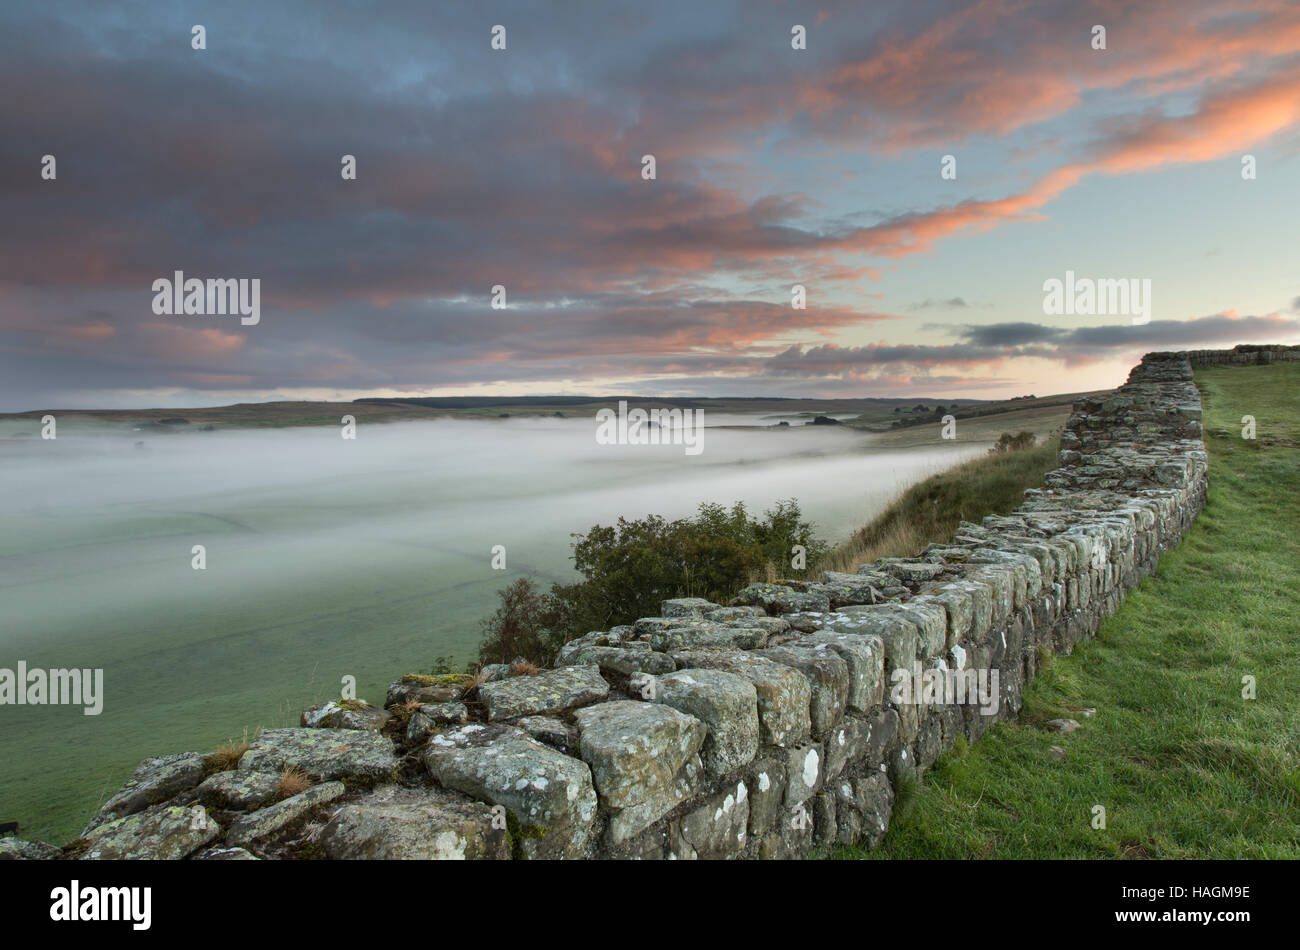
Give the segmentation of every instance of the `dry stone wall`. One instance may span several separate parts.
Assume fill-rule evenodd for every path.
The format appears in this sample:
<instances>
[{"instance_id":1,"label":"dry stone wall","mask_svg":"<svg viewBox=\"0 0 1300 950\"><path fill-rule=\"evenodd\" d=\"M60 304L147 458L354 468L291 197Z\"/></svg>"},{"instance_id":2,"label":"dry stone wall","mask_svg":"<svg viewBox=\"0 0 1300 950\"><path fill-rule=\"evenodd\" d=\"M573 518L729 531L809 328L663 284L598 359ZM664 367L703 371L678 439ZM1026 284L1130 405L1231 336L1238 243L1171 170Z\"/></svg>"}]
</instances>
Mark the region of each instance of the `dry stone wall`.
<instances>
[{"instance_id":1,"label":"dry stone wall","mask_svg":"<svg viewBox=\"0 0 1300 950\"><path fill-rule=\"evenodd\" d=\"M1185 354L1193 367L1204 367L1222 365L1265 365L1275 362L1300 361L1300 346L1270 345L1248 345L1239 345L1231 350L1201 350L1187 351ZM1172 354L1151 354L1168 356Z\"/></svg>"},{"instance_id":2,"label":"dry stone wall","mask_svg":"<svg viewBox=\"0 0 1300 950\"><path fill-rule=\"evenodd\" d=\"M997 720L1013 717L1045 651L1065 653L1089 636L1191 525L1205 500L1207 459L1201 439L1201 405L1187 353L1146 355L1120 389L1076 403L1063 435L1059 467L1010 514L962 524L954 538L909 558L890 558L819 581L752 585L727 606L691 598L664 601L659 616L581 637L565 646L554 669L515 677L506 667L488 667L480 678L406 676L392 685L383 708L339 700L304 712L302 728L264 730L235 763L189 753L146 760L64 857L337 858L794 858L831 843L879 843L889 827L898 781L925 770L960 737L973 743ZM1191 354L1199 364L1260 361L1256 351ZM279 776L288 767L316 784L287 798ZM8 852L50 857L38 844L8 840ZM1269 358L1295 358L1294 349L1269 351Z\"/></svg>"}]
</instances>

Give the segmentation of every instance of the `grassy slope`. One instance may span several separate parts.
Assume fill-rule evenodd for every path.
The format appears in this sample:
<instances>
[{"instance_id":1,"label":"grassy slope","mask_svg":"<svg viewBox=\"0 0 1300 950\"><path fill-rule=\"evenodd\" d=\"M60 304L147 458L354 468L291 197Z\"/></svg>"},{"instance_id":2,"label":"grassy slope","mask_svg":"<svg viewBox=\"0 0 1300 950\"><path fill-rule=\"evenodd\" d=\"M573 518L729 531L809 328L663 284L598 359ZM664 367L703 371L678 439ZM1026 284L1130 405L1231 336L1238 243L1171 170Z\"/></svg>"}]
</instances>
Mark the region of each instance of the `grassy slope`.
<instances>
[{"instance_id":1,"label":"grassy slope","mask_svg":"<svg viewBox=\"0 0 1300 950\"><path fill-rule=\"evenodd\" d=\"M844 849L833 856L852 858L1241 858L1300 857L1300 717L1295 710L1300 688L1296 619L1300 614L1300 448L1300 365L1205 369L1195 375L1206 405L1206 439L1211 459L1209 501L1193 529L1090 641L1051 663L1028 690L1020 720L995 726L978 744L946 753L916 789L906 790L887 840L877 852ZM1043 731L1041 724L1059 715L1077 718L1082 727L1070 736ZM1257 419L1258 440L1241 439L1241 417L1248 414ZM1106 807L1107 829L1091 829L1093 805ZM1257 699L1242 699L1242 676L1257 678ZM1064 761L1049 754L1052 745L1065 747ZM1089 706L1098 710L1090 719L1078 712Z\"/></svg>"},{"instance_id":2,"label":"grassy slope","mask_svg":"<svg viewBox=\"0 0 1300 950\"><path fill-rule=\"evenodd\" d=\"M852 572L862 563L884 556L916 554L928 543L949 541L961 520L979 521L986 513L1007 513L1020 504L1025 488L1041 486L1044 474L1057 465L1059 438L1053 438L1026 451L977 458L929 478L909 488L876 519L843 544L838 546L819 564L819 568Z\"/></svg>"}]
</instances>

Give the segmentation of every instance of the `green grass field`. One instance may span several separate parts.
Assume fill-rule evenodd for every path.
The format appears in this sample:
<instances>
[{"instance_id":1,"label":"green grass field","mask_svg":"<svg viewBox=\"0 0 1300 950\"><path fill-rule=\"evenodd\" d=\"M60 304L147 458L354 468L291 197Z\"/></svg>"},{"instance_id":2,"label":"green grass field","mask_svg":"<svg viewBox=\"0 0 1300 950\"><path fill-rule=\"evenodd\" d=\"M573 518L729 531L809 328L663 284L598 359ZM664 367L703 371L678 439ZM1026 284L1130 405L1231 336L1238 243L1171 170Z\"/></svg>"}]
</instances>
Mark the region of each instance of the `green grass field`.
<instances>
[{"instance_id":1,"label":"green grass field","mask_svg":"<svg viewBox=\"0 0 1300 950\"><path fill-rule=\"evenodd\" d=\"M890 833L879 850L841 849L828 856L852 859L1078 858L1300 858L1300 654L1300 447L1300 365L1208 369L1195 373L1206 408L1205 437L1210 456L1209 501L1194 527L1088 643L1050 662L1028 690L1020 718L993 727L979 743L946 753L915 787L903 789ZM1081 727L1069 736L1043 730L1043 723L1056 717L1076 718ZM1242 416L1256 419L1257 439L1242 438ZM1105 807L1106 829L1093 830L1093 808ZM1255 680L1256 699L1243 698L1243 676Z\"/></svg>"}]
</instances>

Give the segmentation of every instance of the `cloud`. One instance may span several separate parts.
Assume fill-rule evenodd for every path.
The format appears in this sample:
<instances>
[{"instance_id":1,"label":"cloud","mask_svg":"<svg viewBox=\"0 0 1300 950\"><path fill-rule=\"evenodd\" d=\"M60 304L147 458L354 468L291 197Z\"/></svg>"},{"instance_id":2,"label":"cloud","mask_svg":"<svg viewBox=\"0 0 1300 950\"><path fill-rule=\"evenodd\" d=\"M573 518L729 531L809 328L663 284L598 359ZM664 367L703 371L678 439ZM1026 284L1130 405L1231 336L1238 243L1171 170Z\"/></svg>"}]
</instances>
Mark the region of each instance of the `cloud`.
<instances>
[{"instance_id":1,"label":"cloud","mask_svg":"<svg viewBox=\"0 0 1300 950\"><path fill-rule=\"evenodd\" d=\"M1294 134L1300 118L1300 9L1250 0L1226 16L1217 2L1159 0L1120 12L1107 2L981 0L878 8L831 0L819 6L808 51L789 50L789 11L757 5L705 11L691 2L634 11L602 7L516 8L509 58L491 55L478 16L403 0L378 6L346 3L225 4L208 29L221 54L196 56L184 41L193 10L159 6L149 18L91 3L0 10L0 201L0 355L21 365L0 379L5 402L63 388L177 386L237 391L331 385L346 388L537 383L597 376L785 379L907 364L972 371L973 359L1081 359L1123 344L1016 322L979 327L957 344L901 314L966 309L993 295L961 274L964 295L891 305L902 267L943 241L1072 212L1057 200L1082 181L1218 160ZM147 310L151 280L180 268L193 275L262 278L264 323L246 332L225 324L158 323ZM954 189L908 183L919 163L933 167L939 149L969 148L997 173L975 176L965 150ZM1092 22L1112 23L1110 49L1096 52L1086 43ZM490 287L505 284L513 305L503 312L485 307ZM36 157L56 154L59 179L41 180ZM853 346L882 326L903 343ZM791 284L808 286L809 309L789 308ZM339 178L341 155L357 155L358 180ZM656 154L659 178L641 180L641 155Z\"/></svg>"},{"instance_id":2,"label":"cloud","mask_svg":"<svg viewBox=\"0 0 1300 950\"><path fill-rule=\"evenodd\" d=\"M942 300L935 300L931 298L909 305L907 309L911 311L921 311L931 309L965 309L971 306L962 297L958 296Z\"/></svg>"}]
</instances>

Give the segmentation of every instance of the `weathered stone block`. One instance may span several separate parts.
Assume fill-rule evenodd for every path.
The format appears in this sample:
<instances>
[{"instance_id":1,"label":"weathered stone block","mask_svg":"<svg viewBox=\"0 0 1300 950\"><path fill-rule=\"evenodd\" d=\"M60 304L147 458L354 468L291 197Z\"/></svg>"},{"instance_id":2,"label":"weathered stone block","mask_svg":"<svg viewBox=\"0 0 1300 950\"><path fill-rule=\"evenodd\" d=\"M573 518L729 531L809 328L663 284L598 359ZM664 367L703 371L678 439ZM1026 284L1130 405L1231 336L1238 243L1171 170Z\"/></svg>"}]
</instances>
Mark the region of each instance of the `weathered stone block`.
<instances>
[{"instance_id":1,"label":"weathered stone block","mask_svg":"<svg viewBox=\"0 0 1300 950\"><path fill-rule=\"evenodd\" d=\"M885 656L883 640L873 635L837 633L832 631L819 631L799 638L794 644L816 650L830 650L844 660L849 674L848 709L864 713L880 704L884 697L885 675Z\"/></svg>"},{"instance_id":2,"label":"weathered stone block","mask_svg":"<svg viewBox=\"0 0 1300 950\"><path fill-rule=\"evenodd\" d=\"M467 706L460 702L437 704L423 704L415 710L407 724L406 739L409 746L418 746L433 731L448 725L465 724L469 719L469 711Z\"/></svg>"},{"instance_id":3,"label":"weathered stone block","mask_svg":"<svg viewBox=\"0 0 1300 950\"><path fill-rule=\"evenodd\" d=\"M801 672L762 656L742 651L691 651L674 652L673 657L681 668L704 668L725 670L742 676L754 685L757 696L761 742L772 745L785 746L800 742L809 736L811 728L810 710L811 688L807 679Z\"/></svg>"},{"instance_id":4,"label":"weathered stone block","mask_svg":"<svg viewBox=\"0 0 1300 950\"><path fill-rule=\"evenodd\" d=\"M154 804L159 804L199 784L204 778L210 756L200 753L181 753L143 759L135 769L130 781L107 801L82 834L86 838L91 830L114 819L137 813Z\"/></svg>"},{"instance_id":5,"label":"weathered stone block","mask_svg":"<svg viewBox=\"0 0 1300 950\"><path fill-rule=\"evenodd\" d=\"M342 795L346 789L343 783L334 781L314 786L298 794L265 808L251 812L237 819L231 825L226 836L227 846L244 847L278 832L297 821L313 809Z\"/></svg>"},{"instance_id":6,"label":"weathered stone block","mask_svg":"<svg viewBox=\"0 0 1300 950\"><path fill-rule=\"evenodd\" d=\"M519 825L520 847L526 858L580 858L596 814L597 799L588 765L543 745L516 728L470 724L432 736L422 757L430 774L442 785L507 809Z\"/></svg>"},{"instance_id":7,"label":"weathered stone block","mask_svg":"<svg viewBox=\"0 0 1300 950\"><path fill-rule=\"evenodd\" d=\"M884 604L875 606L847 607L837 612L847 620L833 624L835 631L877 636L884 646L886 674L890 674L896 669L910 669L918 654L920 632L914 620L892 609L896 605Z\"/></svg>"},{"instance_id":8,"label":"weathered stone block","mask_svg":"<svg viewBox=\"0 0 1300 950\"><path fill-rule=\"evenodd\" d=\"M755 605L763 607L769 614L778 615L801 611L826 611L830 609L830 599L825 593L813 593L796 591L792 588L776 584L760 583L744 588L732 601L733 606Z\"/></svg>"},{"instance_id":9,"label":"weathered stone block","mask_svg":"<svg viewBox=\"0 0 1300 950\"><path fill-rule=\"evenodd\" d=\"M86 849L80 857L85 860L177 860L186 857L218 837L221 829L202 806L160 805L100 824L86 838Z\"/></svg>"},{"instance_id":10,"label":"weathered stone block","mask_svg":"<svg viewBox=\"0 0 1300 950\"><path fill-rule=\"evenodd\" d=\"M810 688L810 713L813 738L823 738L844 715L849 691L849 677L848 666L838 654L813 648L790 646L783 646L758 651L759 655L799 670L808 680Z\"/></svg>"},{"instance_id":11,"label":"weathered stone block","mask_svg":"<svg viewBox=\"0 0 1300 950\"><path fill-rule=\"evenodd\" d=\"M409 788L388 785L377 788L363 798L339 808L322 830L319 839L321 849L329 858L339 860L462 860L511 858L510 839L503 813L495 813L488 805L467 800L444 790L432 788Z\"/></svg>"},{"instance_id":12,"label":"weathered stone block","mask_svg":"<svg viewBox=\"0 0 1300 950\"><path fill-rule=\"evenodd\" d=\"M593 664L582 666L568 666L527 676L517 676L480 686L479 696L487 711L488 721L494 721L531 715L542 715L564 711L598 701L608 695L609 686L600 674L599 666Z\"/></svg>"},{"instance_id":13,"label":"weathered stone block","mask_svg":"<svg viewBox=\"0 0 1300 950\"><path fill-rule=\"evenodd\" d=\"M556 660L556 667L596 664L602 673L628 676L641 672L657 675L672 672L676 665L668 655L649 649L650 644L644 643L645 649L638 649L628 646L598 646L584 645L562 648Z\"/></svg>"},{"instance_id":14,"label":"weathered stone block","mask_svg":"<svg viewBox=\"0 0 1300 950\"><path fill-rule=\"evenodd\" d=\"M662 601L660 615L664 617L701 617L708 611L716 609L720 606L704 598L692 597L676 598Z\"/></svg>"},{"instance_id":15,"label":"weathered stone block","mask_svg":"<svg viewBox=\"0 0 1300 950\"><path fill-rule=\"evenodd\" d=\"M212 774L195 789L199 800L206 805L220 809L237 811L260 807L276 795L280 782L280 774L272 772L259 772L235 769Z\"/></svg>"},{"instance_id":16,"label":"weathered stone block","mask_svg":"<svg viewBox=\"0 0 1300 950\"><path fill-rule=\"evenodd\" d=\"M944 646L948 649L969 635L974 622L975 608L972 602L972 592L963 585L946 584L914 600L927 599L941 605L945 612L946 625Z\"/></svg>"},{"instance_id":17,"label":"weathered stone block","mask_svg":"<svg viewBox=\"0 0 1300 950\"><path fill-rule=\"evenodd\" d=\"M668 785L688 759L699 751L706 734L705 725L697 718L660 705L631 701L613 701L576 713L581 758L590 766L602 807L623 808L644 801L654 789Z\"/></svg>"},{"instance_id":18,"label":"weathered stone block","mask_svg":"<svg viewBox=\"0 0 1300 950\"><path fill-rule=\"evenodd\" d=\"M786 763L784 755L779 756L766 756L756 759L746 772L745 783L749 791L750 807L750 834L756 836L763 836L774 827L783 811L784 806Z\"/></svg>"},{"instance_id":19,"label":"weathered stone block","mask_svg":"<svg viewBox=\"0 0 1300 950\"><path fill-rule=\"evenodd\" d=\"M724 775L752 760L759 746L759 723L756 690L750 681L737 674L715 669L698 668L684 670L657 678L655 686L655 700L701 720L709 728L701 750L701 757L705 769L716 775Z\"/></svg>"},{"instance_id":20,"label":"weathered stone block","mask_svg":"<svg viewBox=\"0 0 1300 950\"><path fill-rule=\"evenodd\" d=\"M821 788L824 778L824 748L821 743L808 743L803 745L786 750L786 787L783 802L786 808L791 808L804 801Z\"/></svg>"},{"instance_id":21,"label":"weathered stone block","mask_svg":"<svg viewBox=\"0 0 1300 950\"><path fill-rule=\"evenodd\" d=\"M385 706L390 707L412 701L430 704L452 702L462 699L473 679L466 674L443 674L435 675L407 674L390 685L386 697Z\"/></svg>"},{"instance_id":22,"label":"weathered stone block","mask_svg":"<svg viewBox=\"0 0 1300 950\"><path fill-rule=\"evenodd\" d=\"M299 723L302 727L315 728L363 729L378 732L391 720L392 716L388 711L358 700L331 700L304 710Z\"/></svg>"},{"instance_id":23,"label":"weathered stone block","mask_svg":"<svg viewBox=\"0 0 1300 950\"><path fill-rule=\"evenodd\" d=\"M259 734L239 761L238 768L244 770L278 772L287 767L300 770L319 782L343 778L384 779L394 772L398 764L392 742L384 736L364 730L313 728L266 729Z\"/></svg>"},{"instance_id":24,"label":"weathered stone block","mask_svg":"<svg viewBox=\"0 0 1300 950\"><path fill-rule=\"evenodd\" d=\"M709 798L700 806L669 825L669 849L673 857L680 859L720 859L732 857L742 853L747 843L750 808L748 786L742 781Z\"/></svg>"}]
</instances>

